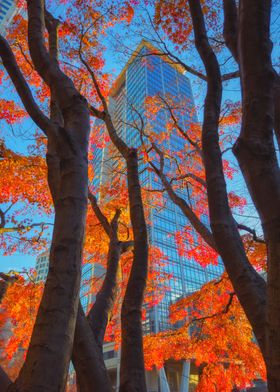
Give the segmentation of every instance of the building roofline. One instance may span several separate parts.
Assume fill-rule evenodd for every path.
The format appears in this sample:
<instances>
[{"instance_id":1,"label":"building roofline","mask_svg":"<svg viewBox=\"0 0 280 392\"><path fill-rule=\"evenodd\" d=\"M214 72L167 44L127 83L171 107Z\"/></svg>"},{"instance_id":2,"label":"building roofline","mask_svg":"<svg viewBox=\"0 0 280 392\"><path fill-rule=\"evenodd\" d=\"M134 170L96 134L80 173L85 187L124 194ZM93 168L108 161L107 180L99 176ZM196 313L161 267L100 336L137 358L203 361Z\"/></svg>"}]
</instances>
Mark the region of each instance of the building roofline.
<instances>
[{"instance_id":1,"label":"building roofline","mask_svg":"<svg viewBox=\"0 0 280 392\"><path fill-rule=\"evenodd\" d=\"M148 41L144 39L142 39L140 43L137 47L132 54L124 67L121 72L118 76L113 84L112 88L110 89L109 96L113 97L117 92L120 86L121 86L125 79L126 72L129 66L138 55L143 47L147 48L151 51L155 53L155 55L159 55L164 61L170 65L180 73L183 74L186 72L185 68L181 65L180 64L176 64L171 58L159 49L157 48Z\"/></svg>"}]
</instances>

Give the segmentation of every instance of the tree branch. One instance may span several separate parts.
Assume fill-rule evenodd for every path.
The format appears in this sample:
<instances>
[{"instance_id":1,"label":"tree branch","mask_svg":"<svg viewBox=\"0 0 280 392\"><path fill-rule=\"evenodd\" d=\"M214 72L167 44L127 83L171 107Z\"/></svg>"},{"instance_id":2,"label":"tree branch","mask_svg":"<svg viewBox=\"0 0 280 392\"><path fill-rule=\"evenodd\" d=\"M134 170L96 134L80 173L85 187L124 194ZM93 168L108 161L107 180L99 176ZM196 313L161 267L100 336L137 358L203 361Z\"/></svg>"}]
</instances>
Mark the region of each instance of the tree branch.
<instances>
[{"instance_id":1,"label":"tree branch","mask_svg":"<svg viewBox=\"0 0 280 392\"><path fill-rule=\"evenodd\" d=\"M185 70L185 71L190 73L195 76L199 77L202 81L207 81L207 76L203 73L188 65L177 56L169 50L166 44L155 27L149 12L147 12L149 21L153 29L153 30L157 37L160 45L165 49L162 51L147 54L149 55L163 56L167 56L171 59L173 64L178 64L182 66ZM225 81L239 77L240 75L239 71L235 71L222 75L220 80ZM148 55L146 54L142 56L146 56ZM229 0L232 1L234 0Z\"/></svg>"},{"instance_id":2,"label":"tree branch","mask_svg":"<svg viewBox=\"0 0 280 392\"><path fill-rule=\"evenodd\" d=\"M33 97L30 89L24 77L17 64L16 60L12 51L8 43L4 37L0 35L0 54L3 64L11 79L24 106L26 110L32 119L39 128L47 135L52 125L50 120L40 109L36 103Z\"/></svg>"},{"instance_id":3,"label":"tree branch","mask_svg":"<svg viewBox=\"0 0 280 392\"><path fill-rule=\"evenodd\" d=\"M99 119L104 120L105 118L105 113L95 108L95 107L91 105L89 106L91 115Z\"/></svg>"},{"instance_id":4,"label":"tree branch","mask_svg":"<svg viewBox=\"0 0 280 392\"><path fill-rule=\"evenodd\" d=\"M20 225L13 227L0 227L0 234L11 233L9 232L25 231L29 231L33 228L35 227L39 227L44 228L44 226L53 225L53 223L46 223L42 222L40 223L34 223L28 226Z\"/></svg>"},{"instance_id":5,"label":"tree branch","mask_svg":"<svg viewBox=\"0 0 280 392\"><path fill-rule=\"evenodd\" d=\"M55 63L55 58L52 59L45 46L44 30L45 28L45 10L43 6L44 2L40 0L30 0L28 3L28 44L32 61L37 71L44 81L45 81L49 87L51 83L51 74L59 70ZM50 27L50 24L47 25Z\"/></svg>"},{"instance_id":6,"label":"tree branch","mask_svg":"<svg viewBox=\"0 0 280 392\"><path fill-rule=\"evenodd\" d=\"M237 223L237 225L238 229L246 231L251 234L252 234L254 241L260 243L266 244L265 240L262 239L258 237L255 230L248 227L248 226L241 224Z\"/></svg>"},{"instance_id":7,"label":"tree branch","mask_svg":"<svg viewBox=\"0 0 280 392\"><path fill-rule=\"evenodd\" d=\"M58 19L54 18L52 14L45 9L45 14L44 12L45 18L46 28L47 28L49 36L49 51L51 58L55 60L56 61L58 61L58 41L57 32L60 22Z\"/></svg>"},{"instance_id":8,"label":"tree branch","mask_svg":"<svg viewBox=\"0 0 280 392\"><path fill-rule=\"evenodd\" d=\"M148 162L157 176L161 179L163 186L170 198L181 210L186 217L208 245L215 250L218 251L212 234L209 230L201 221L189 205L186 200L177 195L173 188L171 183L164 173L164 155L160 148L153 142L151 142L152 147L156 152L159 156L160 160L160 165L159 169L150 159ZM204 187L206 185L202 182ZM143 138L142 141L143 144Z\"/></svg>"},{"instance_id":9,"label":"tree branch","mask_svg":"<svg viewBox=\"0 0 280 392\"><path fill-rule=\"evenodd\" d=\"M174 114L172 109L168 102L167 103L166 99L161 96L159 96L166 106L169 112L174 124L183 137L190 143L201 157L202 157L202 152L200 147L197 142L191 139L188 134L179 124L177 119Z\"/></svg>"},{"instance_id":10,"label":"tree branch","mask_svg":"<svg viewBox=\"0 0 280 392\"><path fill-rule=\"evenodd\" d=\"M98 96L101 101L105 112L108 112L108 106L105 97L103 96L98 83L95 75L92 69L84 58L83 58L81 46L82 44L82 38L79 50L79 56L80 60L83 64L87 70L90 75L92 80ZM94 111L97 111L97 109L94 109ZM99 115L101 115L102 112L101 111Z\"/></svg>"},{"instance_id":11,"label":"tree branch","mask_svg":"<svg viewBox=\"0 0 280 392\"><path fill-rule=\"evenodd\" d=\"M109 222L105 216L102 212L100 208L97 203L97 199L96 198L90 190L88 190L88 198L91 204L91 206L95 214L102 226L108 237L110 237L112 230L111 226Z\"/></svg>"},{"instance_id":12,"label":"tree branch","mask_svg":"<svg viewBox=\"0 0 280 392\"><path fill-rule=\"evenodd\" d=\"M3 229L5 226L6 222L5 215L4 211L0 208L0 233L2 228Z\"/></svg>"},{"instance_id":13,"label":"tree branch","mask_svg":"<svg viewBox=\"0 0 280 392\"><path fill-rule=\"evenodd\" d=\"M224 314L228 313L228 312L233 301L233 299L236 294L235 292L231 292L230 294L229 292L229 298L228 302L224 308L219 312L214 313L211 315L201 317L197 318L194 318L187 324L190 325L195 322L199 321L203 321L207 319L211 319Z\"/></svg>"},{"instance_id":14,"label":"tree branch","mask_svg":"<svg viewBox=\"0 0 280 392\"><path fill-rule=\"evenodd\" d=\"M31 58L37 72L45 82L55 93L55 97L60 107L61 111L65 110L69 111L75 98L79 98L81 100L82 97L76 89L73 82L60 68L56 57L57 53L56 30L58 21L47 11L44 8L44 1L40 0L29 0L27 9L28 11L28 42ZM51 48L51 54L47 50L45 44L44 29L45 31L45 18L51 32L50 40ZM71 136L69 132L66 135L66 130L62 130L61 135L64 132L65 139Z\"/></svg>"},{"instance_id":15,"label":"tree branch","mask_svg":"<svg viewBox=\"0 0 280 392\"><path fill-rule=\"evenodd\" d=\"M224 25L223 34L225 41L226 45L230 51L238 65L239 62L237 44L238 38L238 19L237 8L235 0L223 0L224 20Z\"/></svg>"},{"instance_id":16,"label":"tree branch","mask_svg":"<svg viewBox=\"0 0 280 392\"><path fill-rule=\"evenodd\" d=\"M182 180L186 178L190 178L194 180L204 187L205 188L206 188L206 184L205 180L202 179L198 176L192 173L186 173L186 174L176 177L171 178L170 180L170 184L172 184L172 182Z\"/></svg>"}]
</instances>

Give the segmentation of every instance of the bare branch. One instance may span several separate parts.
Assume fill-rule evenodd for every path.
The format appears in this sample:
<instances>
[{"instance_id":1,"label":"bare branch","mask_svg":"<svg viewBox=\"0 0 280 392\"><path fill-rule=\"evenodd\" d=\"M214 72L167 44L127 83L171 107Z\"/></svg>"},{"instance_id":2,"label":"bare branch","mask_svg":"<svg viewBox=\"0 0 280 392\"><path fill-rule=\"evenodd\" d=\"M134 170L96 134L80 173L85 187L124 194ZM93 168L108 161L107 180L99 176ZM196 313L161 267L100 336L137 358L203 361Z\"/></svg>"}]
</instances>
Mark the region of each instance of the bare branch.
<instances>
[{"instance_id":1,"label":"bare branch","mask_svg":"<svg viewBox=\"0 0 280 392\"><path fill-rule=\"evenodd\" d=\"M164 188L172 201L178 206L186 217L208 245L212 248L217 251L217 248L212 234L209 230L201 221L192 209L188 203L184 199L177 195L172 186L171 182L164 173L164 155L161 149L154 142L150 141L153 150L158 154L159 158L159 169L149 158L148 162L157 176L160 178ZM145 145L143 138L144 136L150 139L148 134L142 129L140 130L138 129L140 133L140 137L142 145ZM204 180L199 180L200 183ZM205 183L202 184L205 186Z\"/></svg>"},{"instance_id":2,"label":"bare branch","mask_svg":"<svg viewBox=\"0 0 280 392\"><path fill-rule=\"evenodd\" d=\"M32 71L33 69L34 71L34 67L32 63L28 58L26 54L25 54L21 44L18 42L16 42L15 45L16 46L18 47L21 53L25 60L29 65Z\"/></svg>"},{"instance_id":3,"label":"bare branch","mask_svg":"<svg viewBox=\"0 0 280 392\"><path fill-rule=\"evenodd\" d=\"M183 61L181 59L168 49L167 45L161 37L158 31L155 27L150 15L149 12L147 12L149 20L154 32L156 35L158 39L159 44L163 47L163 51L155 52L147 54L150 55L155 56L167 56L172 60L172 64L178 64L182 66L185 70L185 71L190 73L195 76L199 77L202 81L207 81L207 76L201 72L190 66ZM221 78L222 81L226 81L234 78L238 78L240 75L239 70L222 75ZM146 54L142 56L148 56ZM231 1L235 1L233 0L228 0Z\"/></svg>"},{"instance_id":4,"label":"bare branch","mask_svg":"<svg viewBox=\"0 0 280 392\"><path fill-rule=\"evenodd\" d=\"M197 142L191 139L186 131L180 126L178 121L173 112L172 108L165 98L159 95L160 99L163 101L167 108L169 112L174 124L183 137L192 145L199 154L201 156L202 156L202 152L200 147Z\"/></svg>"},{"instance_id":5,"label":"bare branch","mask_svg":"<svg viewBox=\"0 0 280 392\"><path fill-rule=\"evenodd\" d=\"M89 65L87 61L83 57L81 48L80 46L79 52L79 56L80 60L84 65L89 73L92 79L94 86L96 90L97 94L101 101L105 112L108 112L108 106L106 100L101 91L95 75L92 69ZM95 111L97 110L96 108Z\"/></svg>"}]
</instances>

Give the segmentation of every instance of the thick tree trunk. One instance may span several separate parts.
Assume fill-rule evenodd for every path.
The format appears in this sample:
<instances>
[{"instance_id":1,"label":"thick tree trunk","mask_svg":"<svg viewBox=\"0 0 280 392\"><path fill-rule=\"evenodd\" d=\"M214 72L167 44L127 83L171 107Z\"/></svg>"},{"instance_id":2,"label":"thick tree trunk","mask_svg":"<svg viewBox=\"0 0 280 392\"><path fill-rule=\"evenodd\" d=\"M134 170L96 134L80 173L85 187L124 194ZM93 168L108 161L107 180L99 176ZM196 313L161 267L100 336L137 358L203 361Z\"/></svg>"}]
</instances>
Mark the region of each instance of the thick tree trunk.
<instances>
[{"instance_id":1,"label":"thick tree trunk","mask_svg":"<svg viewBox=\"0 0 280 392\"><path fill-rule=\"evenodd\" d=\"M72 357L73 364L75 368L77 378L77 382L80 392L112 392L111 384L105 365L103 357L102 349L100 350L97 343L88 321L85 316L81 304L79 304L73 348Z\"/></svg>"},{"instance_id":2,"label":"thick tree trunk","mask_svg":"<svg viewBox=\"0 0 280 392\"><path fill-rule=\"evenodd\" d=\"M216 244L236 293L243 308L252 326L259 343L261 349L264 354L265 351L265 309L266 287L264 280L260 277L250 264L246 256L243 245L229 207L219 144L218 130L220 113L222 90L221 76L219 66L215 55L209 43L205 28L203 15L199 0L189 0L191 13L195 36L195 43L205 67L207 75L207 93L204 108L204 117L202 131L202 143L206 176L207 189L211 227Z\"/></svg>"},{"instance_id":3,"label":"thick tree trunk","mask_svg":"<svg viewBox=\"0 0 280 392\"><path fill-rule=\"evenodd\" d=\"M280 77L277 73L275 76L274 96L274 128L275 134L277 139L278 149L280 152ZM280 154L279 152L277 153Z\"/></svg>"},{"instance_id":4,"label":"thick tree trunk","mask_svg":"<svg viewBox=\"0 0 280 392\"><path fill-rule=\"evenodd\" d=\"M12 383L12 382L6 373L2 368L0 365L0 392L7 392L8 388Z\"/></svg>"},{"instance_id":5,"label":"thick tree trunk","mask_svg":"<svg viewBox=\"0 0 280 392\"><path fill-rule=\"evenodd\" d=\"M72 349L79 297L80 279L80 270L82 254L87 206L87 192L88 164L87 160L88 140L90 127L88 106L86 100L78 93L70 79L62 73L55 58L51 57L44 46L44 2L40 0L29 0L28 5L28 41L33 64L40 75L51 88L60 111L63 115L63 129L52 123L47 129L48 136L52 137L52 145L56 150L60 166L59 185L53 193L54 185L50 182L50 186L55 202L55 223L50 255L50 266L45 288L33 331L25 362L14 385L10 390L29 391L64 391Z\"/></svg>"},{"instance_id":6,"label":"thick tree trunk","mask_svg":"<svg viewBox=\"0 0 280 392\"><path fill-rule=\"evenodd\" d=\"M134 253L133 262L122 307L121 316L122 329L121 358L120 383L120 392L146 392L146 387L143 350L142 333L142 307L144 292L146 284L148 261L148 244L147 233L140 187L138 171L138 161L137 150L131 149L126 159L127 165L129 201L130 209L130 213L134 237Z\"/></svg>"},{"instance_id":7,"label":"thick tree trunk","mask_svg":"<svg viewBox=\"0 0 280 392\"><path fill-rule=\"evenodd\" d=\"M226 45L230 51L234 58L237 63L239 63L238 46L238 16L236 2L235 0L223 0L224 21L224 25L223 34L225 41Z\"/></svg>"},{"instance_id":8,"label":"thick tree trunk","mask_svg":"<svg viewBox=\"0 0 280 392\"><path fill-rule=\"evenodd\" d=\"M18 390L37 392L48 391L63 391L66 382L73 341L76 318L76 310L78 305L80 282L80 269L84 236L85 221L87 206L87 164L85 157L69 158L61 162L61 190L56 205L56 213L54 230L50 256L50 263L49 272L43 296L34 327L25 363L16 382Z\"/></svg>"},{"instance_id":9,"label":"thick tree trunk","mask_svg":"<svg viewBox=\"0 0 280 392\"><path fill-rule=\"evenodd\" d=\"M240 1L239 15L239 53L242 90L243 94L242 107L243 111L241 133L234 147L234 152L237 158L248 188L261 220L268 252L267 293L266 324L266 352L265 357L268 375L268 385L271 392L280 391L280 251L280 173L273 139L275 90L275 72L272 66L271 59L272 44L270 40L270 23L271 1L251 0Z\"/></svg>"}]
</instances>

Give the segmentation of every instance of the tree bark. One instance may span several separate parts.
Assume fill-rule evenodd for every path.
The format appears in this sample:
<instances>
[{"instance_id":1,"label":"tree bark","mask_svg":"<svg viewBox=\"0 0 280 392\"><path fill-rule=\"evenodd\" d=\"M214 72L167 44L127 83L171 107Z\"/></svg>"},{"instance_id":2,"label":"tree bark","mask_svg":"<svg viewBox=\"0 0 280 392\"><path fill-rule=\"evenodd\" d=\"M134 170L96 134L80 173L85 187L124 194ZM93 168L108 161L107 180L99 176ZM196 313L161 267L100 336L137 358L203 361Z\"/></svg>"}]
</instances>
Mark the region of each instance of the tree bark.
<instances>
[{"instance_id":1,"label":"tree bark","mask_svg":"<svg viewBox=\"0 0 280 392\"><path fill-rule=\"evenodd\" d=\"M134 251L133 262L121 311L122 331L121 359L120 382L120 392L146 392L146 387L143 348L142 323L142 309L143 299L147 276L148 262L148 246L147 231L141 194L141 188L139 180L137 149L129 148L126 144L119 136L115 128L108 109L106 101L100 90L94 74L92 71L90 73L104 109L104 121L111 139L114 145L125 159L127 166L127 175L129 199L130 214L134 238Z\"/></svg>"},{"instance_id":2,"label":"tree bark","mask_svg":"<svg viewBox=\"0 0 280 392\"><path fill-rule=\"evenodd\" d=\"M9 389L8 388L12 383L12 382L6 373L2 368L0 365L0 392L5 392Z\"/></svg>"},{"instance_id":3,"label":"tree bark","mask_svg":"<svg viewBox=\"0 0 280 392\"><path fill-rule=\"evenodd\" d=\"M199 0L189 0L189 2L195 37L195 44L206 69L207 79L207 91L204 108L204 116L202 130L202 142L209 208L211 227L216 244L236 293L243 308L252 326L261 349L264 354L265 350L265 308L266 286L264 281L253 268L247 259L242 242L230 210L228 202L226 187L223 171L221 153L219 145L218 131L222 91L222 84L219 66L215 55L208 41L204 23L204 19Z\"/></svg>"},{"instance_id":4,"label":"tree bark","mask_svg":"<svg viewBox=\"0 0 280 392\"><path fill-rule=\"evenodd\" d=\"M55 208L55 223L50 255L50 264L48 276L27 354L26 360L15 383L8 388L9 391L64 391L70 357L72 350L79 298L80 271L87 204L87 151L90 126L88 104L75 88L73 82L60 70L57 57L56 27L52 25L53 19L44 9L44 0L28 0L28 43L33 64L38 73L51 90L51 121L39 110L19 69L12 63L7 64L8 71L12 70L10 75L28 112L36 123L48 136L48 154L47 161L49 170L48 177ZM147 272L147 236L138 175L137 154L134 150L130 157L136 171L130 178L130 200L134 234L137 242L132 269L125 298L123 313L133 317L131 322L124 321L125 337L130 340L125 349L128 368L124 390L139 390L139 382L142 391L146 391L142 341L142 326L141 309ZM82 347L92 339L83 315L79 311L78 324L78 341ZM129 150L122 140L118 138L115 131L109 135L127 157ZM83 367L86 357L83 353L75 351L81 370L85 374ZM49 31L49 53L45 46L45 20ZM106 107L107 114L97 111L93 112L112 125ZM140 217L141 229L136 221ZM138 336L130 336L131 332L136 332ZM93 360L99 362L99 356ZM103 106L107 104L102 98ZM84 334L87 338L82 337L80 333ZM134 346L135 341L140 347ZM102 326L106 325L103 319ZM132 361L134 366L129 366ZM130 326L134 327L129 331Z\"/></svg>"},{"instance_id":5,"label":"tree bark","mask_svg":"<svg viewBox=\"0 0 280 392\"><path fill-rule=\"evenodd\" d=\"M146 386L142 337L142 307L144 292L146 284L148 261L148 244L146 224L144 214L138 170L138 158L136 149L131 149L126 157L127 167L127 175L129 199L130 213L134 238L134 251L133 262L121 311L122 330L120 384L120 392L146 392Z\"/></svg>"},{"instance_id":6,"label":"tree bark","mask_svg":"<svg viewBox=\"0 0 280 392\"><path fill-rule=\"evenodd\" d=\"M119 261L121 253L121 243L116 238L110 240L109 250L108 255L107 268L106 275L101 288L97 294L95 303L90 310L87 316L89 323L95 338L98 346L101 352L103 347L104 337L109 318L110 313L113 307L116 295L117 279L117 274L119 265Z\"/></svg>"},{"instance_id":7,"label":"tree bark","mask_svg":"<svg viewBox=\"0 0 280 392\"><path fill-rule=\"evenodd\" d=\"M234 58L238 65L239 64L238 45L238 16L236 2L235 0L223 0L224 21L224 25L223 34L225 41L226 45L230 51Z\"/></svg>"},{"instance_id":8,"label":"tree bark","mask_svg":"<svg viewBox=\"0 0 280 392\"><path fill-rule=\"evenodd\" d=\"M260 216L267 246L268 261L267 284L266 333L266 350L265 357L268 375L268 386L270 391L280 391L280 266L279 262L280 254L280 173L273 139L274 117L274 104L275 72L272 66L271 59L272 44L270 40L270 23L271 1L249 0L240 2L239 15L239 52L242 93L243 91L242 108L243 114L240 135L234 147L234 152L236 156L255 206Z\"/></svg>"},{"instance_id":9,"label":"tree bark","mask_svg":"<svg viewBox=\"0 0 280 392\"><path fill-rule=\"evenodd\" d=\"M87 199L87 166L84 157L74 159L69 157L66 161L61 160L61 191L56 204L56 213L53 237L50 254L50 267L42 300L39 309L27 354L26 360L16 381L17 389L27 391L60 391L64 390L72 348L76 318L76 309L78 304L80 283L80 266L83 246Z\"/></svg>"},{"instance_id":10,"label":"tree bark","mask_svg":"<svg viewBox=\"0 0 280 392\"><path fill-rule=\"evenodd\" d=\"M112 392L111 384L106 367L104 362L102 350L98 345L89 323L83 311L81 304L79 304L75 333L72 355L73 364L76 372L77 382L80 392Z\"/></svg>"},{"instance_id":11,"label":"tree bark","mask_svg":"<svg viewBox=\"0 0 280 392\"><path fill-rule=\"evenodd\" d=\"M104 280L101 288L97 295L96 300L89 312L86 318L81 307L81 305L78 313L75 334L72 357L77 377L77 382L81 392L97 391L98 392L108 392L112 390L111 383L105 365L103 357L103 343L110 312L112 309L116 296L117 274L121 253L125 253L132 244L130 241L124 242L118 240L118 221L120 213L118 209L111 223L107 219L103 214L98 205L95 196L89 192L89 198L92 207L97 217L110 239L109 249L107 261L107 268Z\"/></svg>"},{"instance_id":12,"label":"tree bark","mask_svg":"<svg viewBox=\"0 0 280 392\"><path fill-rule=\"evenodd\" d=\"M29 0L28 5L28 35L30 52L33 63L37 71L54 92L60 111L63 115L64 129L52 124L48 128L47 135L51 129L56 137L55 143L60 165L60 182L55 199L55 223L50 255L50 266L45 288L33 331L25 362L15 383L8 390L40 392L47 391L64 391L72 349L79 297L80 279L80 270L82 254L87 206L87 163L88 140L90 128L89 109L86 101L78 92L71 81L59 68L57 61L49 55L44 45L44 10L43 1L37 0Z\"/></svg>"},{"instance_id":13,"label":"tree bark","mask_svg":"<svg viewBox=\"0 0 280 392\"><path fill-rule=\"evenodd\" d=\"M103 357L103 347L104 337L110 312L114 303L116 290L118 265L121 253L121 243L118 239L118 220L120 211L117 211L110 225L107 219L102 213L97 204L94 196L90 193L90 198L92 206L106 233L110 236L110 240L106 274L102 286L97 295L96 300L89 312L86 318L80 304L79 306L75 334L72 356L72 358L77 378L77 383L81 392L89 392L93 391L100 392L112 392L111 382L109 378Z\"/></svg>"},{"instance_id":14,"label":"tree bark","mask_svg":"<svg viewBox=\"0 0 280 392\"><path fill-rule=\"evenodd\" d=\"M32 93L20 69L17 64L16 60L12 51L8 43L4 37L0 35L0 55L4 66L27 112L36 125L46 134L51 126L51 122L48 118L40 109L33 98Z\"/></svg>"},{"instance_id":15,"label":"tree bark","mask_svg":"<svg viewBox=\"0 0 280 392\"><path fill-rule=\"evenodd\" d=\"M278 150L280 150L280 77L277 73L275 76L274 99L274 130L276 137L278 146Z\"/></svg>"}]
</instances>

